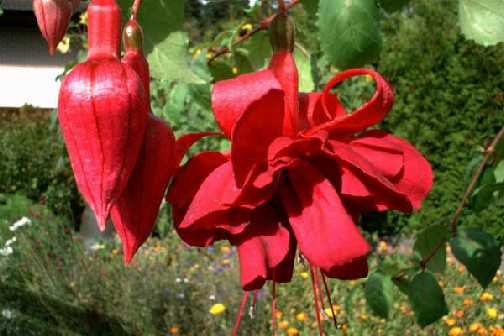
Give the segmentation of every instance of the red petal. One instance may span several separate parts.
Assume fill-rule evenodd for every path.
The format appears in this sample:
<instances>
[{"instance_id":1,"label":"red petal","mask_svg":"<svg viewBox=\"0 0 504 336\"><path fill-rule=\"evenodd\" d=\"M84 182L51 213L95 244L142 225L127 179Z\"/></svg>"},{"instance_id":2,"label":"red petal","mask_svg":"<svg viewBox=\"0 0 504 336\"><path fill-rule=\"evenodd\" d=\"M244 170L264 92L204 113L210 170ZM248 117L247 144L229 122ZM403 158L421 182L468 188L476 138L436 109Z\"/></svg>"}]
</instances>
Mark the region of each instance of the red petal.
<instances>
[{"instance_id":1,"label":"red petal","mask_svg":"<svg viewBox=\"0 0 504 336\"><path fill-rule=\"evenodd\" d=\"M252 103L268 93L271 90L281 90L280 85L270 69L254 73L241 75L236 78L217 82L214 86L212 96L212 107L216 119L227 138L231 138L232 131L235 124L238 119L249 107Z\"/></svg>"},{"instance_id":2,"label":"red petal","mask_svg":"<svg viewBox=\"0 0 504 336\"><path fill-rule=\"evenodd\" d=\"M299 104L300 112L303 128L304 129L322 124L329 121L334 118L346 115L346 112L343 106L337 97L332 94L327 94L326 101L327 111L325 111L322 105L322 98L323 94L320 92L315 92L313 93L302 93L299 97Z\"/></svg>"},{"instance_id":3,"label":"red petal","mask_svg":"<svg viewBox=\"0 0 504 336\"><path fill-rule=\"evenodd\" d=\"M284 94L284 111L283 134L287 136L294 136L303 128L300 122L299 105L298 99L299 94L298 87L299 81L297 68L293 56L290 52L275 52L272 58L269 67L273 72L281 86Z\"/></svg>"},{"instance_id":4,"label":"red petal","mask_svg":"<svg viewBox=\"0 0 504 336\"><path fill-rule=\"evenodd\" d=\"M397 190L406 195L415 209L419 209L423 201L432 188L433 182L433 174L431 165L420 152L415 149L410 143L400 138L390 135L387 136L387 140L401 147L402 147L404 158L404 166L401 174L392 180ZM376 131L372 131L371 134L379 133Z\"/></svg>"},{"instance_id":5,"label":"red petal","mask_svg":"<svg viewBox=\"0 0 504 336\"><path fill-rule=\"evenodd\" d=\"M376 72L368 69L351 69L338 73L326 86L323 93L322 101L326 114L332 114L329 108L328 100L330 96L330 91L334 86L351 77L359 75L368 75L373 77L376 83L376 91L373 97L367 102L351 113L343 116L337 116L335 113L332 120L311 129L307 131L307 135L313 134L322 130L326 130L332 133L342 134L349 133L355 133L366 129L382 120L387 114L393 105L394 97L392 89L383 77Z\"/></svg>"},{"instance_id":6,"label":"red petal","mask_svg":"<svg viewBox=\"0 0 504 336\"><path fill-rule=\"evenodd\" d=\"M374 197L374 203L385 205L377 209L396 209L405 212L411 212L413 207L407 195L398 190L394 184L383 175L381 171L365 158L353 150L353 146L339 141L329 141L326 147L326 153L337 161L337 164L347 169L343 172L341 183L341 195L345 195L360 197L366 196L365 190L369 191L370 196Z\"/></svg>"},{"instance_id":7,"label":"red petal","mask_svg":"<svg viewBox=\"0 0 504 336\"><path fill-rule=\"evenodd\" d=\"M344 280L353 280L367 277L368 269L367 256L362 256L364 257L357 258L343 265L334 267L329 270L324 272L328 277L332 278L336 278Z\"/></svg>"},{"instance_id":8,"label":"red petal","mask_svg":"<svg viewBox=\"0 0 504 336\"><path fill-rule=\"evenodd\" d=\"M279 268L284 261L292 260L291 264L293 265L293 259L289 258L292 245L289 231L280 222L273 209L269 204L255 210L253 215L252 220L246 231L236 239L240 261L240 270L242 282L242 287L246 290L260 289L266 280L272 278L272 273L275 272L275 279L279 278L283 280L292 276L292 272L289 273L288 268L283 266L282 270Z\"/></svg>"},{"instance_id":9,"label":"red petal","mask_svg":"<svg viewBox=\"0 0 504 336\"><path fill-rule=\"evenodd\" d=\"M113 207L111 213L114 225L123 243L125 263L129 263L138 249L146 240L149 236L155 223L161 202L169 180L174 170L175 144L175 139L171 130L162 120L150 115L143 147L135 168L126 188L118 202Z\"/></svg>"},{"instance_id":10,"label":"red petal","mask_svg":"<svg viewBox=\"0 0 504 336\"><path fill-rule=\"evenodd\" d=\"M178 138L176 142L176 157L175 159L177 168L184 156L192 145L204 137L211 136L220 136L223 134L212 132L201 132L197 133L193 133L185 134Z\"/></svg>"},{"instance_id":11,"label":"red petal","mask_svg":"<svg viewBox=\"0 0 504 336\"><path fill-rule=\"evenodd\" d=\"M311 264L324 270L328 271L337 266L342 266L358 258L366 256L369 252L369 247L365 239L361 236L350 215L345 208L331 183L319 173L319 171L309 164L306 163L289 169L289 183L283 184L280 190L282 202L288 214L290 223L299 245L300 251L304 254Z\"/></svg>"},{"instance_id":12,"label":"red petal","mask_svg":"<svg viewBox=\"0 0 504 336\"><path fill-rule=\"evenodd\" d=\"M276 90L271 90L264 96L254 102L238 120L233 130L232 141L231 159L237 184L240 188L244 183L256 164L263 164L266 170L268 147L275 138L282 136L283 128L283 116L284 112L283 105L283 95L282 91Z\"/></svg>"},{"instance_id":13,"label":"red petal","mask_svg":"<svg viewBox=\"0 0 504 336\"><path fill-rule=\"evenodd\" d=\"M180 223L195 195L198 191L201 185L211 172L229 160L221 153L217 152L204 152L199 154L198 154L188 161L177 173L172 183L166 199L168 203L172 205L175 224Z\"/></svg>"}]
</instances>

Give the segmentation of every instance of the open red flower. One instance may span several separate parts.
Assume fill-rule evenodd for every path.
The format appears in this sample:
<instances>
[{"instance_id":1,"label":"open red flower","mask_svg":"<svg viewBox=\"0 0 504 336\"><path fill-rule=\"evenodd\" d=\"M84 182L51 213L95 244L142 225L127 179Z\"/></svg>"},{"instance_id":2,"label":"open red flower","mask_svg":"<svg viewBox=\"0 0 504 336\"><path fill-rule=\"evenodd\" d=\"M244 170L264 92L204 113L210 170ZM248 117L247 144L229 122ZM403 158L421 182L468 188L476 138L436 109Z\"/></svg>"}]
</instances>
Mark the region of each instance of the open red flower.
<instances>
[{"instance_id":1,"label":"open red flower","mask_svg":"<svg viewBox=\"0 0 504 336\"><path fill-rule=\"evenodd\" d=\"M285 283L291 280L295 252L297 247L311 265L322 270L329 277L351 279L367 276L367 256L370 249L366 240L362 237L356 224L360 214L369 211L381 211L391 209L409 212L419 207L432 186L432 170L425 158L408 142L379 130L367 130L385 117L393 105L393 92L389 85L377 72L366 69L352 69L337 74L327 85L323 92L298 94L298 75L292 55L289 51L276 51L268 69L217 83L213 89L212 103L215 116L225 136L232 141L231 153L204 152L197 155L178 171L167 198L173 207L175 226L182 239L192 246L207 246L218 240L226 239L237 247L240 260L242 287L247 290L259 289L267 279ZM334 86L351 77L368 74L375 80L376 91L370 100L349 114L335 95L330 92Z\"/></svg>"}]
</instances>

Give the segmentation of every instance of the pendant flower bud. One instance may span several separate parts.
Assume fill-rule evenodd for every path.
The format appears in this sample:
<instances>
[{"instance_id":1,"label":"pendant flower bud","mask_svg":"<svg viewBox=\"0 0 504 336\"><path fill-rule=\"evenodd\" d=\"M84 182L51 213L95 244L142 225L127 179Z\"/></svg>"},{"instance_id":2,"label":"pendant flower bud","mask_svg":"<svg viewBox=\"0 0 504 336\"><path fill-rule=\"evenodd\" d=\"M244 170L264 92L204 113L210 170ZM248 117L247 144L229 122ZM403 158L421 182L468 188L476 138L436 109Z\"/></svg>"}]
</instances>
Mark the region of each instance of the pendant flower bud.
<instances>
[{"instance_id":1,"label":"pendant flower bud","mask_svg":"<svg viewBox=\"0 0 504 336\"><path fill-rule=\"evenodd\" d=\"M33 0L33 9L36 16L39 28L43 36L47 41L50 55L54 55L56 49L59 43L63 38L68 27L72 14L77 8L79 3L78 0Z\"/></svg>"},{"instance_id":2,"label":"pendant flower bud","mask_svg":"<svg viewBox=\"0 0 504 336\"><path fill-rule=\"evenodd\" d=\"M114 0L93 0L88 8L89 18L88 44L89 48L87 61L78 65L65 77L60 90L58 109L58 117L78 187L87 202L96 215L100 229L104 230L112 206L121 196L133 171L143 143L149 110L149 97L143 86L141 79L132 67L119 61L120 32L120 10Z\"/></svg>"}]
</instances>

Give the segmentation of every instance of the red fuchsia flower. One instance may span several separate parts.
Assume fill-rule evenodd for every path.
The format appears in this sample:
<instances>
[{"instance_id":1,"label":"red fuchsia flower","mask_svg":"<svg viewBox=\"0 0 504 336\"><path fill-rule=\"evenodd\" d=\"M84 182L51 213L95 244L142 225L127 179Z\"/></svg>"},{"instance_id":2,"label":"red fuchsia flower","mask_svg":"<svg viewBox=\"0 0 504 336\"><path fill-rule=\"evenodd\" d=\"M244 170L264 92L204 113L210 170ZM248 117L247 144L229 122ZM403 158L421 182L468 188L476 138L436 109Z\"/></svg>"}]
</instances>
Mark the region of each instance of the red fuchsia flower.
<instances>
[{"instance_id":1,"label":"red fuchsia flower","mask_svg":"<svg viewBox=\"0 0 504 336\"><path fill-rule=\"evenodd\" d=\"M36 16L39 28L43 36L47 41L50 55L53 55L59 42L63 39L69 24L72 14L77 10L80 0L33 0L33 9Z\"/></svg>"},{"instance_id":2,"label":"red fuchsia flower","mask_svg":"<svg viewBox=\"0 0 504 336\"><path fill-rule=\"evenodd\" d=\"M382 211L390 209L408 212L418 209L432 186L432 171L428 162L414 147L404 140L379 130L366 130L386 117L392 106L394 97L391 87L377 72L366 69L352 69L338 73L320 93L298 93L298 74L292 54L293 39L286 38L287 43L273 43L274 55L267 69L216 83L213 90L212 101L214 114L224 134L231 142L231 153L203 152L193 157L178 171L170 190L167 200L172 204L175 227L181 238L191 246L208 246L218 240L228 240L238 248L242 286L246 291L261 288L267 279L276 282L289 282L292 276L295 252L297 248L310 264L329 277L343 279L355 279L367 276L367 256L371 249L360 233L356 224L361 214L368 211ZM345 80L358 75L370 75L376 83L376 91L370 100L349 114L331 89Z\"/></svg>"},{"instance_id":3,"label":"red fuchsia flower","mask_svg":"<svg viewBox=\"0 0 504 336\"><path fill-rule=\"evenodd\" d=\"M58 108L58 117L69 156L79 190L96 215L100 229L104 231L111 208L125 190L142 148L150 107L149 96L143 86L141 78L131 66L120 62L119 56L121 29L120 9L114 0L92 0L88 10L89 19L88 42L89 48L87 61L77 65L65 78L60 89Z\"/></svg>"},{"instance_id":4,"label":"red fuchsia flower","mask_svg":"<svg viewBox=\"0 0 504 336\"><path fill-rule=\"evenodd\" d=\"M137 250L147 239L151 233L156 221L159 211L169 180L173 173L175 166L175 139L172 131L166 123L152 114L149 115L142 149L126 188L119 199L112 208L111 214L113 223L123 243L124 259L126 264L130 263ZM142 44L143 40L141 27L134 18L127 23L124 29L125 54L122 60L123 63L128 64L138 73L143 82L143 86L148 90L150 85L149 67L144 55Z\"/></svg>"}]
</instances>

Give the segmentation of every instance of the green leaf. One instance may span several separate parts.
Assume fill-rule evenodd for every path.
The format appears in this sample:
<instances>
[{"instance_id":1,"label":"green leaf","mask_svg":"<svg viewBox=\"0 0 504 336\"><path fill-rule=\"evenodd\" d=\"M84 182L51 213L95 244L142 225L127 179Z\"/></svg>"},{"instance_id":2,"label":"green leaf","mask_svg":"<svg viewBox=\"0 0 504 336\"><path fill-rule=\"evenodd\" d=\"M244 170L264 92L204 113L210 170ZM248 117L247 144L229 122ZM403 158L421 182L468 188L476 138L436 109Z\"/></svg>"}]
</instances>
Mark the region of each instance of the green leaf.
<instances>
[{"instance_id":1,"label":"green leaf","mask_svg":"<svg viewBox=\"0 0 504 336\"><path fill-rule=\"evenodd\" d=\"M315 88L314 80L312 74L312 68L311 59L310 55L307 55L297 48L296 48L294 52L294 56L296 64L298 69L299 75L299 90L302 92L312 92Z\"/></svg>"},{"instance_id":2,"label":"green leaf","mask_svg":"<svg viewBox=\"0 0 504 336\"><path fill-rule=\"evenodd\" d=\"M500 0L459 0L459 21L463 34L469 39L471 39L485 46L495 45L496 44L504 41L504 1Z\"/></svg>"},{"instance_id":3,"label":"green leaf","mask_svg":"<svg viewBox=\"0 0 504 336\"><path fill-rule=\"evenodd\" d=\"M438 245L441 244L443 245L427 264L427 268L432 272L443 273L446 268L446 243L448 240L449 233L445 224L437 224L429 227L419 233L415 242L414 250L418 252L423 259L429 257Z\"/></svg>"},{"instance_id":4,"label":"green leaf","mask_svg":"<svg viewBox=\"0 0 504 336\"><path fill-rule=\"evenodd\" d=\"M502 253L497 241L495 238L477 228L465 228L459 230L457 237L452 239L450 243L453 253L459 262L463 264L471 274L475 277L482 287L486 288L492 280L500 266Z\"/></svg>"},{"instance_id":5,"label":"green leaf","mask_svg":"<svg viewBox=\"0 0 504 336\"><path fill-rule=\"evenodd\" d=\"M241 49L245 49L250 63L255 70L261 69L268 65L270 59L272 54L272 49L270 43L269 36L267 32L260 32L255 34L247 41L242 45Z\"/></svg>"},{"instance_id":6,"label":"green leaf","mask_svg":"<svg viewBox=\"0 0 504 336\"><path fill-rule=\"evenodd\" d=\"M381 46L381 39L378 16L379 12L375 0L343 0L339 1L329 0L320 0L318 24L320 32L320 38L322 49L331 64L338 68L343 69L362 66L376 60L378 58Z\"/></svg>"},{"instance_id":7,"label":"green leaf","mask_svg":"<svg viewBox=\"0 0 504 336\"><path fill-rule=\"evenodd\" d=\"M301 2L304 8L308 13L310 15L315 16L317 12L319 5L319 0L301 0Z\"/></svg>"},{"instance_id":8,"label":"green leaf","mask_svg":"<svg viewBox=\"0 0 504 336\"><path fill-rule=\"evenodd\" d=\"M379 0L379 5L386 11L390 13L397 11L401 9L407 4L408 4L410 0Z\"/></svg>"},{"instance_id":9,"label":"green leaf","mask_svg":"<svg viewBox=\"0 0 504 336\"><path fill-rule=\"evenodd\" d=\"M393 281L394 285L404 294L408 296L410 295L411 288L411 284L408 278L404 277L399 277L401 278L394 278Z\"/></svg>"},{"instance_id":10,"label":"green leaf","mask_svg":"<svg viewBox=\"0 0 504 336\"><path fill-rule=\"evenodd\" d=\"M424 327L436 321L448 313L448 310L444 294L435 277L429 272L424 272L416 275L410 283L409 298L418 323L420 326Z\"/></svg>"},{"instance_id":11,"label":"green leaf","mask_svg":"<svg viewBox=\"0 0 504 336\"><path fill-rule=\"evenodd\" d=\"M370 274L367 280L365 290L365 294L367 302L370 307L375 314L383 318L388 318L393 301L393 285L392 281L390 277L378 272L373 272L375 273Z\"/></svg>"},{"instance_id":12,"label":"green leaf","mask_svg":"<svg viewBox=\"0 0 504 336\"><path fill-rule=\"evenodd\" d=\"M225 62L221 60L216 59L216 60L212 62L209 66L210 71L214 81L217 81L229 79L230 79L236 76L233 73L232 68Z\"/></svg>"},{"instance_id":13,"label":"green leaf","mask_svg":"<svg viewBox=\"0 0 504 336\"><path fill-rule=\"evenodd\" d=\"M156 78L170 81L177 80L187 82L204 82L191 71L187 57L188 38L186 33L183 32L184 14L184 0L150 0L142 2L139 14L138 20L144 31L144 46L146 55L151 67L151 75ZM133 0L118 0L119 5L122 7L123 21L125 22L128 18Z\"/></svg>"}]
</instances>

